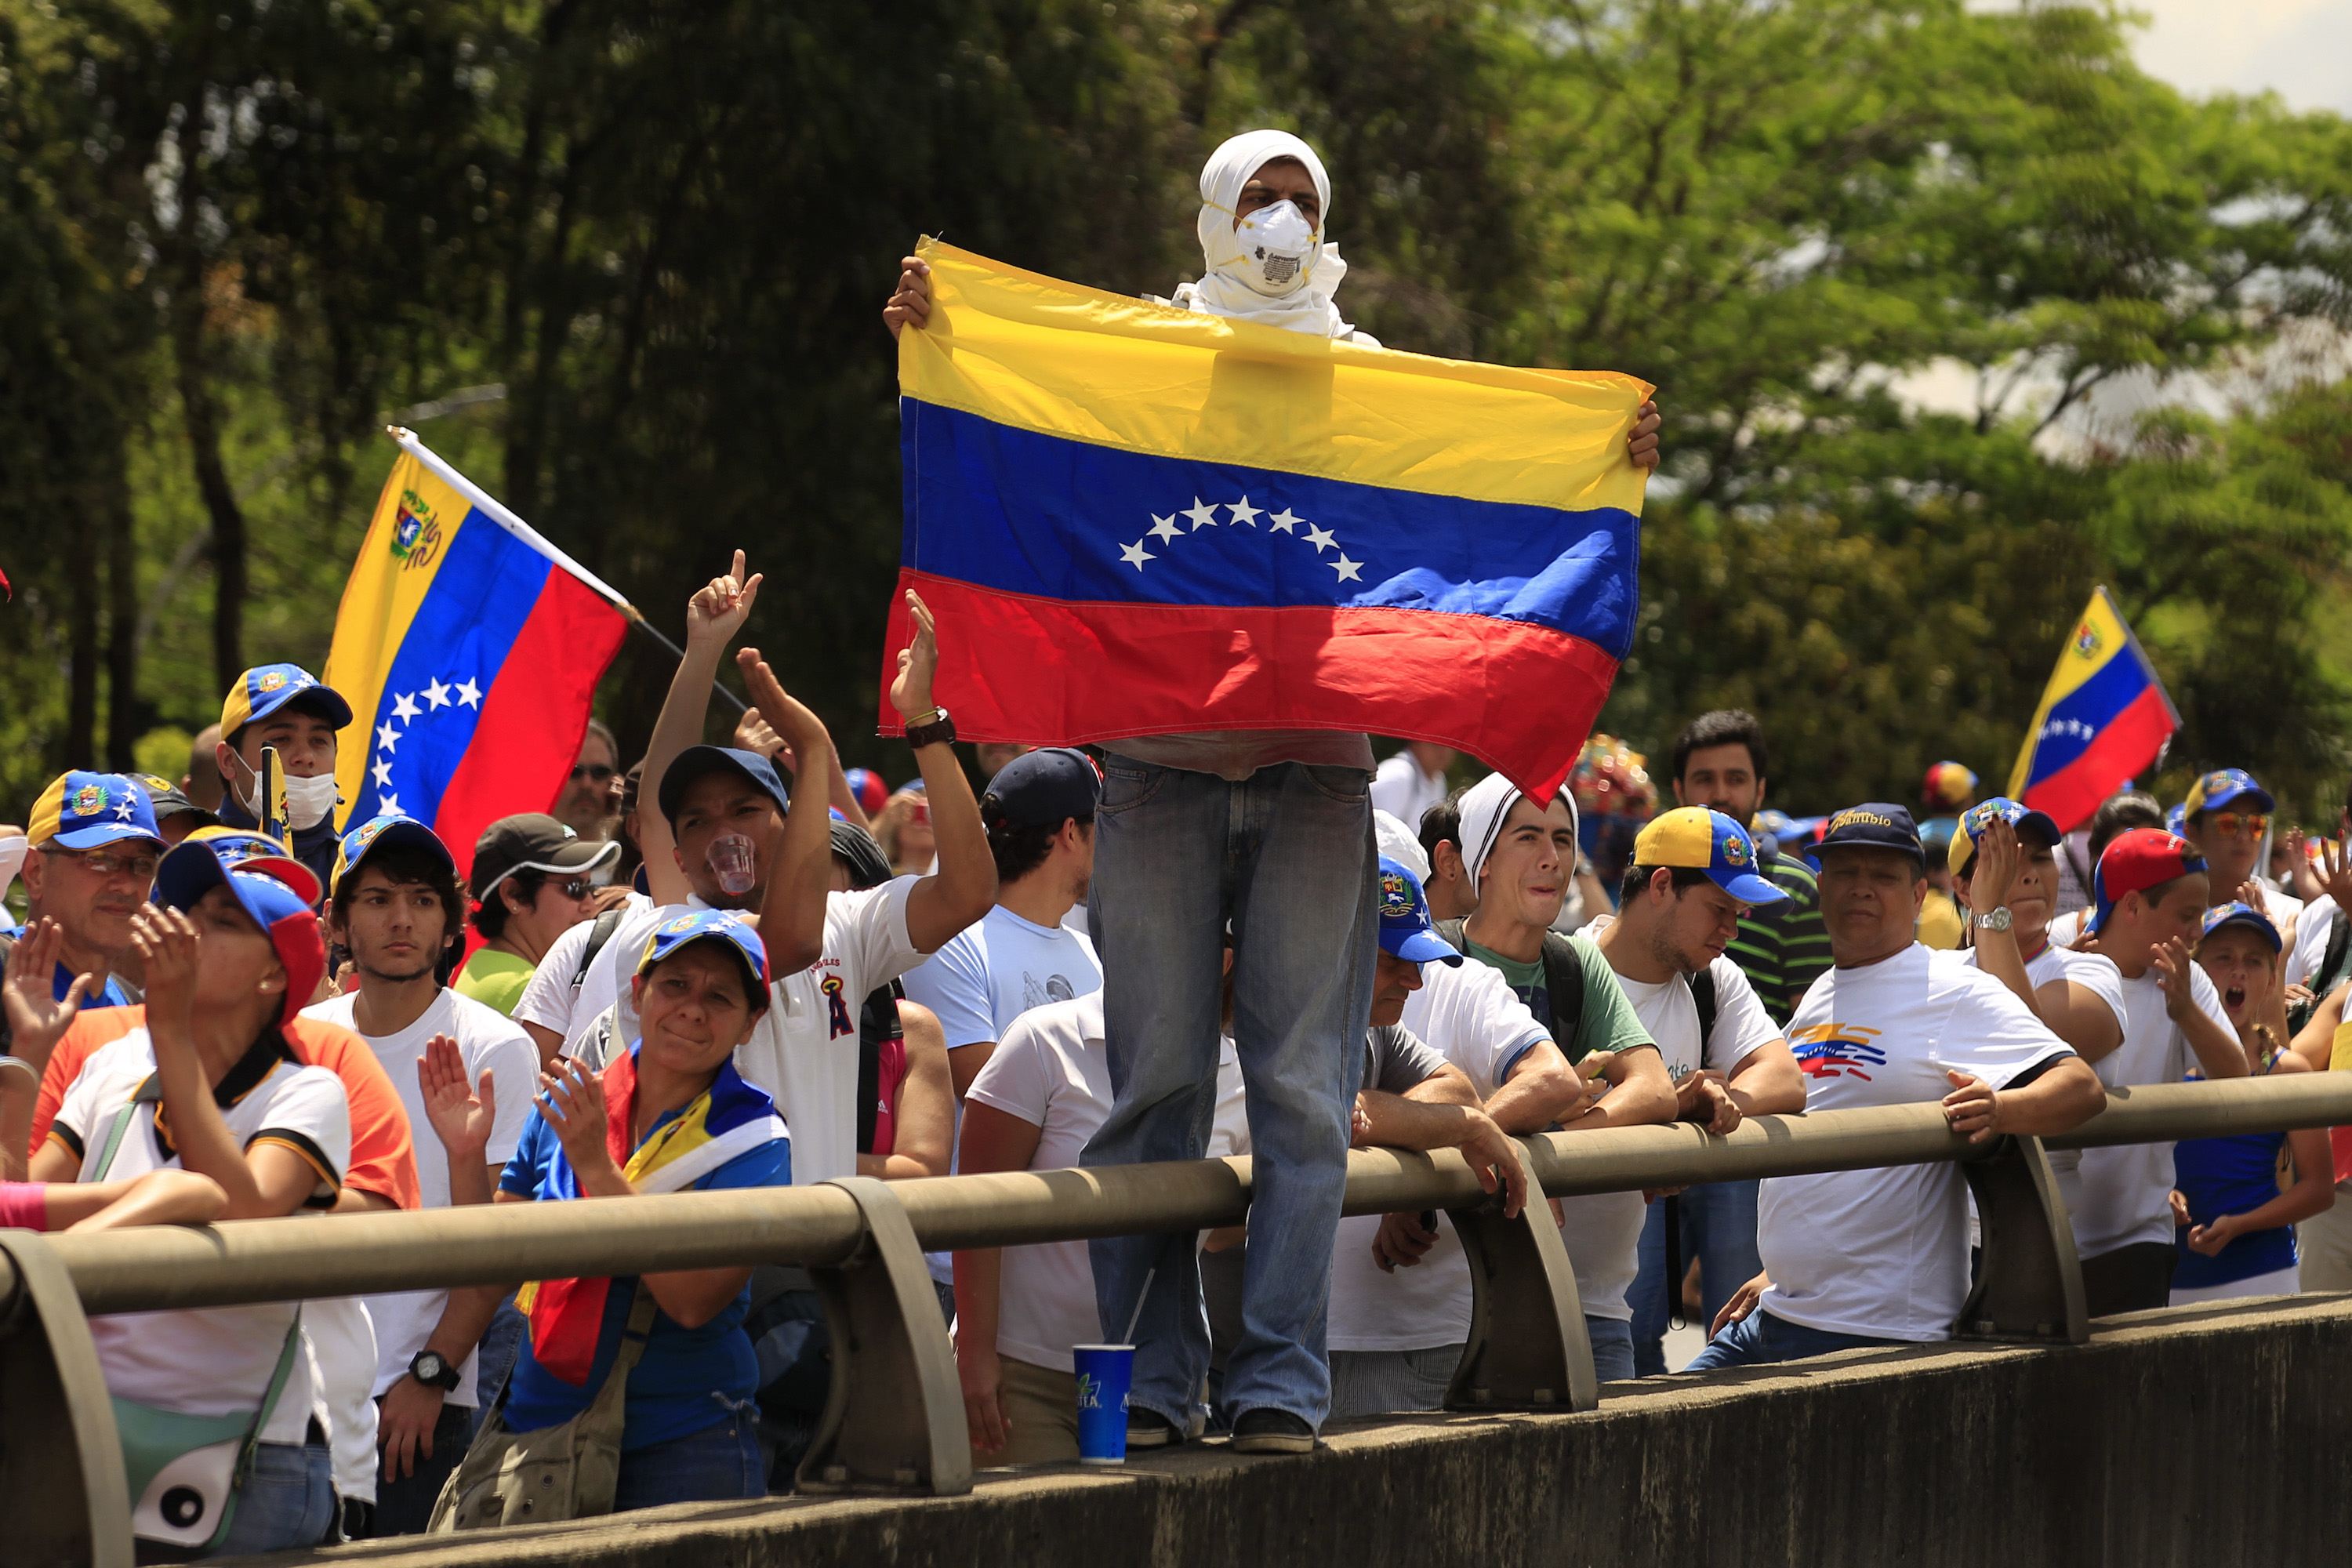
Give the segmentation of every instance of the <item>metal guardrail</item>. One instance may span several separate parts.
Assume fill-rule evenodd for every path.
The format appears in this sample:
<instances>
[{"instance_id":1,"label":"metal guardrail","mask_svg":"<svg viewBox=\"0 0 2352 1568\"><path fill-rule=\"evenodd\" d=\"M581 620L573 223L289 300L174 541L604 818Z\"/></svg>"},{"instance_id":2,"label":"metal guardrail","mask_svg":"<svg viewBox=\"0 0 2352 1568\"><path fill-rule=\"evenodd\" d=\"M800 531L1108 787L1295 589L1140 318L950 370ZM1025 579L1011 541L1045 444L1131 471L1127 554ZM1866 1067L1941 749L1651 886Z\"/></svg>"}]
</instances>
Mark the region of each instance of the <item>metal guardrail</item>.
<instances>
[{"instance_id":1,"label":"metal guardrail","mask_svg":"<svg viewBox=\"0 0 2352 1568\"><path fill-rule=\"evenodd\" d=\"M859 1178L803 1187L250 1222L52 1237L0 1230L0 1495L21 1500L9 1523L11 1563L130 1564L127 1490L110 1410L84 1315L755 1263L805 1266L825 1298L835 1345L831 1400L801 1478L807 1490L968 1491L971 1465L953 1358L921 1253L1206 1227L1246 1218L1252 1162L1234 1160L883 1182ZM1474 1281L1473 1331L1447 1405L1456 1409L1589 1410L1599 1397L1573 1275L1545 1197L1948 1160L1961 1161L1979 1204L1983 1264L1957 1330L1963 1337L2078 1342L2087 1336L2078 1259L2043 1151L2352 1123L2352 1073L2137 1088L2112 1094L2104 1112L2069 1134L1973 1147L1951 1133L1933 1103L1748 1120L1727 1138L1685 1124L1518 1139L1531 1180L1526 1210L1507 1221L1458 1153L1351 1152L1346 1213L1445 1207L1465 1246Z\"/></svg>"}]
</instances>

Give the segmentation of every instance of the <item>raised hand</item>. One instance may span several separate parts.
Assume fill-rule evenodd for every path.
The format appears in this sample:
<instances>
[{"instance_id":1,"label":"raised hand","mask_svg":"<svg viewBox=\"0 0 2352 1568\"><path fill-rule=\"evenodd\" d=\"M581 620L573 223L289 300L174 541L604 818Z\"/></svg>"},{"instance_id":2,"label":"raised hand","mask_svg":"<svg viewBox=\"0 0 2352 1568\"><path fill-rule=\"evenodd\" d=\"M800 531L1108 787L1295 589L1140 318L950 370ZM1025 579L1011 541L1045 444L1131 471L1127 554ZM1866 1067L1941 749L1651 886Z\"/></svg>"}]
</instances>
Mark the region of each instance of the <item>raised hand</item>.
<instances>
[{"instance_id":1,"label":"raised hand","mask_svg":"<svg viewBox=\"0 0 2352 1568\"><path fill-rule=\"evenodd\" d=\"M4 980L0 978L0 1005L12 1038L10 1053L31 1063L37 1071L45 1067L58 1040L75 1018L85 997L98 986L98 976L89 973L74 977L63 1000L55 997L53 977L63 945L63 927L46 917L31 923L8 952Z\"/></svg>"},{"instance_id":2,"label":"raised hand","mask_svg":"<svg viewBox=\"0 0 2352 1568\"><path fill-rule=\"evenodd\" d=\"M895 340L906 325L912 325L920 330L928 326L932 297L929 266L916 256L908 256L902 258L900 274L896 289L886 304L882 318Z\"/></svg>"},{"instance_id":3,"label":"raised hand","mask_svg":"<svg viewBox=\"0 0 2352 1568\"><path fill-rule=\"evenodd\" d=\"M713 579L690 598L688 612L688 641L689 646L721 647L734 638L755 603L764 574L751 574L747 577L744 552L735 550L730 573Z\"/></svg>"},{"instance_id":4,"label":"raised hand","mask_svg":"<svg viewBox=\"0 0 2352 1568\"><path fill-rule=\"evenodd\" d=\"M824 788L822 746L830 741L821 718L787 691L757 648L748 647L738 651L737 660L755 711L777 743L793 753L795 769L803 751L814 751L820 758L816 776L817 787Z\"/></svg>"},{"instance_id":5,"label":"raised hand","mask_svg":"<svg viewBox=\"0 0 2352 1568\"><path fill-rule=\"evenodd\" d=\"M1629 433L1627 455L1635 467L1654 471L1661 460L1659 432L1662 426L1662 419L1654 401L1645 400L1637 411L1636 422Z\"/></svg>"},{"instance_id":6,"label":"raised hand","mask_svg":"<svg viewBox=\"0 0 2352 1568\"><path fill-rule=\"evenodd\" d=\"M908 647L899 652L898 674L889 690L891 702L903 720L916 717L933 710L933 680L940 659L934 616L919 595L909 589L905 595L916 627Z\"/></svg>"},{"instance_id":7,"label":"raised hand","mask_svg":"<svg viewBox=\"0 0 2352 1568\"><path fill-rule=\"evenodd\" d=\"M2023 857L2014 825L1997 817L1988 825L1978 841L1976 864L1970 879L1971 910L1980 913L2008 905Z\"/></svg>"},{"instance_id":8,"label":"raised hand","mask_svg":"<svg viewBox=\"0 0 2352 1568\"><path fill-rule=\"evenodd\" d=\"M552 1070L541 1073L541 1092L537 1099L540 1113L552 1130L575 1172L583 1173L613 1163L607 1144L608 1111L600 1077L571 1058L559 1058Z\"/></svg>"},{"instance_id":9,"label":"raised hand","mask_svg":"<svg viewBox=\"0 0 2352 1568\"><path fill-rule=\"evenodd\" d=\"M2151 953L2150 962L2165 1001L2167 1015L2177 1022L2195 1008L2191 970L2193 962L2188 943L2183 939L2176 938L2155 948Z\"/></svg>"},{"instance_id":10,"label":"raised hand","mask_svg":"<svg viewBox=\"0 0 2352 1568\"><path fill-rule=\"evenodd\" d=\"M156 1025L166 1026L166 1033L184 1039L192 1026L198 963L198 932L186 912L149 904L131 917L131 943L141 959L146 987L145 1000L152 1038L157 1036Z\"/></svg>"},{"instance_id":11,"label":"raised hand","mask_svg":"<svg viewBox=\"0 0 2352 1568\"><path fill-rule=\"evenodd\" d=\"M415 1066L427 1121L451 1156L469 1156L477 1163L482 1163L496 1122L495 1080L488 1071L483 1072L477 1087L469 1084L463 1053L453 1037L438 1034L428 1040Z\"/></svg>"}]
</instances>

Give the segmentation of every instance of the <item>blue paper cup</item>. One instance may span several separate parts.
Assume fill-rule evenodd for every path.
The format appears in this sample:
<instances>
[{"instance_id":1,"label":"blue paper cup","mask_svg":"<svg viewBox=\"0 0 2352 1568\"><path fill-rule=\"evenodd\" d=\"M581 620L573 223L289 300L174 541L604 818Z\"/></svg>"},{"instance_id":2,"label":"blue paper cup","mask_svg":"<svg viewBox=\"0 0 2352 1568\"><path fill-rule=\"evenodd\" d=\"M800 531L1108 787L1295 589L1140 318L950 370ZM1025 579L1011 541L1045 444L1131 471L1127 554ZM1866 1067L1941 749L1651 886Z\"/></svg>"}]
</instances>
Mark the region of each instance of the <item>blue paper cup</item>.
<instances>
[{"instance_id":1,"label":"blue paper cup","mask_svg":"<svg viewBox=\"0 0 2352 1568\"><path fill-rule=\"evenodd\" d=\"M1097 1344L1073 1346L1074 1368L1076 1382L1077 1433L1080 1461L1088 1464L1118 1464L1125 1461L1127 1447L1128 1406L1133 1370L1134 1346Z\"/></svg>"}]
</instances>

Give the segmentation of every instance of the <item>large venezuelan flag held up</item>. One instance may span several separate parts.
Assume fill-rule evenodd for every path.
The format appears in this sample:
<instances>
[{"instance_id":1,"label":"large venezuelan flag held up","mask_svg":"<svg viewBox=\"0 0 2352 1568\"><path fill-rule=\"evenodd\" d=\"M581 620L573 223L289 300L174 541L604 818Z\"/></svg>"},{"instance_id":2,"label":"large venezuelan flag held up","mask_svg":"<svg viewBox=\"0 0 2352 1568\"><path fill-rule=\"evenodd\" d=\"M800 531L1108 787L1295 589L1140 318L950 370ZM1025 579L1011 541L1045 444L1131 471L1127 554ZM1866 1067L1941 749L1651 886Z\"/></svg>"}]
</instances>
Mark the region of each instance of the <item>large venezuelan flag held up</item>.
<instances>
[{"instance_id":1,"label":"large venezuelan flag held up","mask_svg":"<svg viewBox=\"0 0 2352 1568\"><path fill-rule=\"evenodd\" d=\"M2108 795L2156 760L2180 721L2154 669L2105 586L2100 586L2071 636L2041 700L2010 782L2008 795L2028 807L2049 814L2062 831L2071 831L2087 821Z\"/></svg>"},{"instance_id":2,"label":"large venezuelan flag held up","mask_svg":"<svg viewBox=\"0 0 2352 1568\"><path fill-rule=\"evenodd\" d=\"M929 328L899 336L905 512L901 578L938 612L944 630L938 694L966 737L1058 744L1184 731L1297 728L1362 731L1466 749L1533 792L1567 777L1631 642L1637 609L1638 521L1645 482L1624 447L1648 384L1625 374L1510 369L1375 349L1156 305L1018 271L927 239L935 295ZM893 607L890 648L903 647L909 628L902 595Z\"/></svg>"},{"instance_id":3,"label":"large venezuelan flag held up","mask_svg":"<svg viewBox=\"0 0 2352 1568\"><path fill-rule=\"evenodd\" d=\"M358 721L339 746L340 826L386 813L404 814L434 827L467 874L478 834L498 816L552 805L579 753L594 689L626 631L619 596L404 430L395 432L401 447L342 597L324 679L349 700Z\"/></svg>"}]
</instances>

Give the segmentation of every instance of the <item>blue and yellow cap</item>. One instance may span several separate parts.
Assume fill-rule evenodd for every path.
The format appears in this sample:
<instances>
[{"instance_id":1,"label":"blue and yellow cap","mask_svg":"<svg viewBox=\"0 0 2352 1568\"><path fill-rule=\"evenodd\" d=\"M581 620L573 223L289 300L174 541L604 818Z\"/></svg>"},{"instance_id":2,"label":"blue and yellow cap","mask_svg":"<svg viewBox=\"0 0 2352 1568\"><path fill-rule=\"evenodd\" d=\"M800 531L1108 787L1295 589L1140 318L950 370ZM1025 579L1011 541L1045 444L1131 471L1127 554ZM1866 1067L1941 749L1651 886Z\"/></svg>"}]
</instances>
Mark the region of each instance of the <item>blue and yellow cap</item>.
<instances>
[{"instance_id":1,"label":"blue and yellow cap","mask_svg":"<svg viewBox=\"0 0 2352 1568\"><path fill-rule=\"evenodd\" d=\"M345 874L355 870L371 852L381 847L406 845L428 851L446 864L454 879L456 872L454 857L434 831L420 821L401 814L377 816L346 832L339 841L328 887L331 893Z\"/></svg>"},{"instance_id":2,"label":"blue and yellow cap","mask_svg":"<svg viewBox=\"0 0 2352 1568\"><path fill-rule=\"evenodd\" d=\"M1673 868L1702 870L1720 889L1744 903L1757 905L1775 902L1788 897L1784 890L1757 872L1758 853L1752 836L1733 816L1701 806L1682 806L1659 815L1643 828L1635 839L1632 865L1640 868Z\"/></svg>"},{"instance_id":3,"label":"blue and yellow cap","mask_svg":"<svg viewBox=\"0 0 2352 1568\"><path fill-rule=\"evenodd\" d=\"M197 844L207 849L225 868L268 876L279 880L301 896L306 903L315 908L323 894L318 876L280 840L259 831L216 825L194 829L182 842Z\"/></svg>"},{"instance_id":4,"label":"blue and yellow cap","mask_svg":"<svg viewBox=\"0 0 2352 1568\"><path fill-rule=\"evenodd\" d=\"M2233 768L2208 772L2193 783L2182 808L2184 820L2194 819L2200 813L2231 805L2250 797L2262 812L2267 814L2274 809L2273 797L2245 770Z\"/></svg>"},{"instance_id":5,"label":"blue and yellow cap","mask_svg":"<svg viewBox=\"0 0 2352 1568\"><path fill-rule=\"evenodd\" d=\"M62 774L45 790L33 807L26 829L27 843L35 849L52 843L73 851L92 849L121 840L141 839L163 843L149 797L129 775L75 770Z\"/></svg>"},{"instance_id":6,"label":"blue and yellow cap","mask_svg":"<svg viewBox=\"0 0 2352 1568\"><path fill-rule=\"evenodd\" d=\"M2232 901L2210 909L2203 917L2200 942L2226 926L2240 925L2253 930L2266 940L2274 953L2283 949L2283 940L2277 928L2265 913L2242 901Z\"/></svg>"},{"instance_id":7,"label":"blue and yellow cap","mask_svg":"<svg viewBox=\"0 0 2352 1568\"><path fill-rule=\"evenodd\" d=\"M1959 819L1960 831L1953 835L1947 853L1948 866L1954 876L1967 876L1975 859L1978 842L1995 819L2005 820L2015 827L2021 839L2055 847L2063 837L2049 815L2032 810L2008 797L1994 795L1969 809Z\"/></svg>"},{"instance_id":8,"label":"blue and yellow cap","mask_svg":"<svg viewBox=\"0 0 2352 1568\"><path fill-rule=\"evenodd\" d=\"M650 937L635 973L643 975L688 944L702 941L719 941L730 946L748 967L755 1003L770 984L767 954L756 928L756 916L741 910L701 910L681 915L662 923Z\"/></svg>"},{"instance_id":9,"label":"blue and yellow cap","mask_svg":"<svg viewBox=\"0 0 2352 1568\"><path fill-rule=\"evenodd\" d=\"M1379 943L1392 957L1417 963L1442 963L1458 966L1465 957L1434 931L1422 883L1408 868L1391 858L1381 857L1378 864L1380 902Z\"/></svg>"},{"instance_id":10,"label":"blue and yellow cap","mask_svg":"<svg viewBox=\"0 0 2352 1568\"><path fill-rule=\"evenodd\" d=\"M220 725L223 740L234 746L238 732L248 724L267 717L298 700L327 721L338 731L352 722L352 710L344 698L296 664L278 663L251 668L241 675L225 700Z\"/></svg>"}]
</instances>

